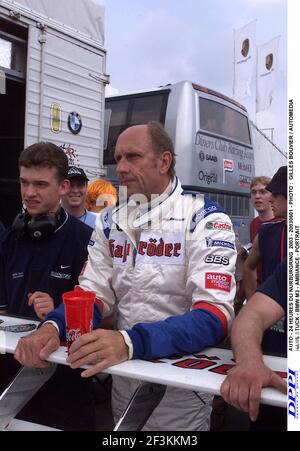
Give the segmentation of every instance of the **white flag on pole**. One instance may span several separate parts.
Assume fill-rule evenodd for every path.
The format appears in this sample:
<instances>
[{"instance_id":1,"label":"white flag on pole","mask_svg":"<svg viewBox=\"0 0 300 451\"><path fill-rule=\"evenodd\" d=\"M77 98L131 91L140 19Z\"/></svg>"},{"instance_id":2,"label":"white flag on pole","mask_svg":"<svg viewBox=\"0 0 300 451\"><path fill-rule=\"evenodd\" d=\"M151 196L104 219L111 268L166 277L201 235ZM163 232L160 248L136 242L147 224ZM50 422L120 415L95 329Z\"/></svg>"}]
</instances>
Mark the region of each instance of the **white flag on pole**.
<instances>
[{"instance_id":1,"label":"white flag on pole","mask_svg":"<svg viewBox=\"0 0 300 451\"><path fill-rule=\"evenodd\" d=\"M273 91L275 87L277 75L279 70L279 58L278 54L280 37L276 37L267 43L263 45L258 48L257 61L257 84L256 107L256 112L264 111L270 107L272 102L273 96Z\"/></svg>"},{"instance_id":2,"label":"white flag on pole","mask_svg":"<svg viewBox=\"0 0 300 451\"><path fill-rule=\"evenodd\" d=\"M256 20L251 22L242 28L234 31L234 87L233 85L234 97L237 99L243 99L250 96L250 87L254 71L256 58L256 46L255 42L256 30Z\"/></svg>"}]
</instances>

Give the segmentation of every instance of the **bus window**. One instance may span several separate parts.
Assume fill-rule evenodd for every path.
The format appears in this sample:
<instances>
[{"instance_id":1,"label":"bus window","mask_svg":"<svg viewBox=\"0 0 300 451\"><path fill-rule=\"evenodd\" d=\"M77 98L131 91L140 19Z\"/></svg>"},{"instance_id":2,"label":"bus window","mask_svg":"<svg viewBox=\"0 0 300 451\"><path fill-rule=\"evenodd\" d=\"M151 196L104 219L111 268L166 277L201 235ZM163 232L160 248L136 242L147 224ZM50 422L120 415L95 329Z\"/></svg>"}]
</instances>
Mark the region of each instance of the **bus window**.
<instances>
[{"instance_id":1,"label":"bus window","mask_svg":"<svg viewBox=\"0 0 300 451\"><path fill-rule=\"evenodd\" d=\"M225 208L224 208L227 214L231 215L231 197L230 195L226 195L225 200Z\"/></svg>"},{"instance_id":2,"label":"bus window","mask_svg":"<svg viewBox=\"0 0 300 451\"><path fill-rule=\"evenodd\" d=\"M232 216L239 216L238 205L238 200L239 200L237 196L232 196Z\"/></svg>"},{"instance_id":3,"label":"bus window","mask_svg":"<svg viewBox=\"0 0 300 451\"><path fill-rule=\"evenodd\" d=\"M163 105L163 101L164 99L162 95L155 95L157 96L140 97L134 98L133 103L132 114L130 120L130 125L144 124L150 121L158 121L164 123L164 115L162 115Z\"/></svg>"},{"instance_id":4,"label":"bus window","mask_svg":"<svg viewBox=\"0 0 300 451\"><path fill-rule=\"evenodd\" d=\"M225 197L223 193L218 193L218 199L217 203L224 209L225 205Z\"/></svg>"},{"instance_id":5,"label":"bus window","mask_svg":"<svg viewBox=\"0 0 300 451\"><path fill-rule=\"evenodd\" d=\"M104 153L104 164L114 164L115 162L114 156L115 146L118 137L121 132L125 130L127 121L128 108L129 102L127 98L122 100L117 100L109 103L109 107L106 108L110 111L110 121L108 125L109 127L107 142L107 147Z\"/></svg>"},{"instance_id":6,"label":"bus window","mask_svg":"<svg viewBox=\"0 0 300 451\"><path fill-rule=\"evenodd\" d=\"M241 208L241 216L247 217L248 215L249 217L249 205L250 199L247 197L244 197L240 198L240 203L242 200L243 204Z\"/></svg>"},{"instance_id":7,"label":"bus window","mask_svg":"<svg viewBox=\"0 0 300 451\"><path fill-rule=\"evenodd\" d=\"M209 198L213 201L217 203L217 193L209 193Z\"/></svg>"},{"instance_id":8,"label":"bus window","mask_svg":"<svg viewBox=\"0 0 300 451\"><path fill-rule=\"evenodd\" d=\"M233 109L226 106L220 103L200 97L199 96L200 116L200 129L210 133L225 137L231 140L250 144L250 134L247 117Z\"/></svg>"},{"instance_id":9,"label":"bus window","mask_svg":"<svg viewBox=\"0 0 300 451\"><path fill-rule=\"evenodd\" d=\"M115 164L114 155L116 142L120 133L130 126L146 123L150 121L158 121L164 124L168 96L168 92L157 92L138 95L129 95L121 99L115 98L107 98L105 104L106 111L110 109L111 115L110 122L108 125L108 134L107 145L104 152L104 165Z\"/></svg>"}]
</instances>

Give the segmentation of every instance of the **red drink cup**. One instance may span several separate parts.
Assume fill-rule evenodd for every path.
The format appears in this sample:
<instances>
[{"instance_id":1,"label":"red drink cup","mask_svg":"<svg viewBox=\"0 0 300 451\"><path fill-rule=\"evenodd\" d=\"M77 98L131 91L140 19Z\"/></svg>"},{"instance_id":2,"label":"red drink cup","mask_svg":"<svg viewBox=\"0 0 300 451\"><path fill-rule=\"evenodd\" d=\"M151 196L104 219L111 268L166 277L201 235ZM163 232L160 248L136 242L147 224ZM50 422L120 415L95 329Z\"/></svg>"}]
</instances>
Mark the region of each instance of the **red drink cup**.
<instances>
[{"instance_id":1,"label":"red drink cup","mask_svg":"<svg viewBox=\"0 0 300 451\"><path fill-rule=\"evenodd\" d=\"M65 304L66 337L68 350L73 342L82 335L92 331L93 323L93 314L94 310L93 306L95 301L95 295L93 292L77 290L79 291L72 291L62 294L64 304Z\"/></svg>"}]
</instances>

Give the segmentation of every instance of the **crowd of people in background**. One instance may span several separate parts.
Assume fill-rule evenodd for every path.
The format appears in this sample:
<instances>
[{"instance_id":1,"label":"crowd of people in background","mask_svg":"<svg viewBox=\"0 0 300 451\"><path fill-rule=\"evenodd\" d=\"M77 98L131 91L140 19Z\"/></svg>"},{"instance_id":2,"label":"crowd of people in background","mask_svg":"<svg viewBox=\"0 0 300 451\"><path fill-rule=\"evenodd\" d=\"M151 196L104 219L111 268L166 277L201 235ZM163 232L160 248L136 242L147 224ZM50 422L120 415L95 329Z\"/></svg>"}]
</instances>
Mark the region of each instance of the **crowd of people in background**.
<instances>
[{"instance_id":1,"label":"crowd of people in background","mask_svg":"<svg viewBox=\"0 0 300 451\"><path fill-rule=\"evenodd\" d=\"M199 352L206 347L216 346L229 336L232 323L231 344L236 363L222 384L221 393L225 401L250 414L250 430L286 430L286 409L259 405L261 389L271 385L284 393L287 384L262 362L262 352L286 356L287 347L286 300L287 216L287 166L280 167L273 177L254 177L250 186L250 200L258 215L250 224L251 250L236 241L230 217L206 196L184 191L175 173L175 155L172 141L162 126L156 122L129 127L118 137L115 153L118 180L127 190L128 200L141 193L144 197L144 202L120 203L115 185L104 179L90 181L82 167L68 166L68 160L62 149L50 143L34 144L23 151L19 158L20 185L23 208L9 228L0 223L0 310L6 313L40 320L43 324L37 331L19 340L14 359L6 355L0 357L0 392L21 365L42 367L48 357L66 336L62 293L76 288L95 292L97 301L94 310L94 332L80 338L72 345L68 359L71 368L62 366L20 413L19 418L67 430L95 430L95 412L91 377L112 365L131 359L149 359ZM213 399L211 395L168 387L162 400L144 425L144 430L209 431ZM115 422L119 420L138 385L134 380L113 376L112 405ZM208 227L208 223L229 225L224 229ZM105 329L101 326L113 317L114 326ZM85 364L92 366L81 374L80 367ZM207 246L207 239L220 245ZM155 253L148 251L155 241ZM178 216L179 211L183 220L170 220Z\"/></svg>"},{"instance_id":2,"label":"crowd of people in background","mask_svg":"<svg viewBox=\"0 0 300 451\"><path fill-rule=\"evenodd\" d=\"M251 194L255 207L267 213L268 219L262 221L262 216L254 222L260 226L253 235L253 245L244 264L243 277L245 290L248 301L246 306L242 309L234 323L231 336L233 350L236 361L236 366L227 377L222 386L221 393L226 400L236 407L249 412L252 421L250 425L250 430L269 430L284 431L287 427L287 418L286 409L264 405L258 407L262 387L273 386L282 391L286 392L286 383L277 375L264 365L262 358L262 352L285 357L287 353L287 253L287 166L279 168L271 180L260 178L259 185L256 177L252 183ZM271 205L271 212L268 212L269 204Z\"/></svg>"}]
</instances>

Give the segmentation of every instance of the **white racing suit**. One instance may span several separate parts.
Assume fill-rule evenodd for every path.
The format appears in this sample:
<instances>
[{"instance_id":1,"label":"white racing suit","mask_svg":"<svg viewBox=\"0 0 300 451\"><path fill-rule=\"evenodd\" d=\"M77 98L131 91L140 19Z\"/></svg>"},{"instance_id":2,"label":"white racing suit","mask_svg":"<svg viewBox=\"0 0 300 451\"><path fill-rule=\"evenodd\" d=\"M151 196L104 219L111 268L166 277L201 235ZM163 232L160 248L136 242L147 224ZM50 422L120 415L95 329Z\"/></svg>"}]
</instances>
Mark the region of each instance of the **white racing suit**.
<instances>
[{"instance_id":1,"label":"white racing suit","mask_svg":"<svg viewBox=\"0 0 300 451\"><path fill-rule=\"evenodd\" d=\"M109 312L111 307L116 304L117 314L117 329L127 331L133 343L133 358L151 359L176 354L189 354L201 351L203 347L215 345L225 337L229 329L233 311L232 307L235 291L234 271L236 258L235 239L230 219L219 206L201 194L184 193L176 177L173 182L171 194L150 210L128 223L128 212L127 205L117 208L111 213L105 211L99 219L89 249L89 260L79 280L81 288L95 292L98 299L102 299L104 316ZM212 396L172 387L168 387L164 397L147 422L144 430L208 430ZM120 417L138 384L135 380L114 376L112 402L115 421Z\"/></svg>"}]
</instances>

